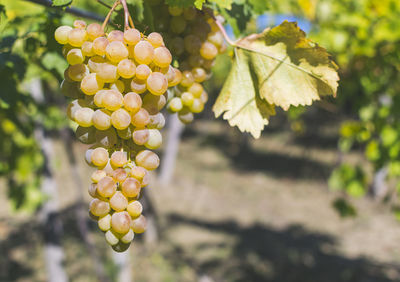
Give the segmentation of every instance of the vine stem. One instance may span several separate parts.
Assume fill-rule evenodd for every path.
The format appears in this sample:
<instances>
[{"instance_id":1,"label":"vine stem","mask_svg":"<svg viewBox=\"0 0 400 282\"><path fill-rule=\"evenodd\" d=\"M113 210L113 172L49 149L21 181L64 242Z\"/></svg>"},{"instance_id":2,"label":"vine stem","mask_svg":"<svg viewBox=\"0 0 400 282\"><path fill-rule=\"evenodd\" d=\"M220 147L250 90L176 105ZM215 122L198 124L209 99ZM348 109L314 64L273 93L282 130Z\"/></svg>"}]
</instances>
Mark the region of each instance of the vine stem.
<instances>
[{"instance_id":1,"label":"vine stem","mask_svg":"<svg viewBox=\"0 0 400 282\"><path fill-rule=\"evenodd\" d=\"M125 28L124 28L125 30L130 28L129 26L130 16L126 0L121 0L122 5L124 10L124 20Z\"/></svg>"},{"instance_id":2,"label":"vine stem","mask_svg":"<svg viewBox=\"0 0 400 282\"><path fill-rule=\"evenodd\" d=\"M115 9L121 2L120 0L119 0L115 2L108 13L102 25L102 30L104 31L105 28L111 16L111 15Z\"/></svg>"},{"instance_id":3,"label":"vine stem","mask_svg":"<svg viewBox=\"0 0 400 282\"><path fill-rule=\"evenodd\" d=\"M231 40L226 31L226 30L220 21L214 16L213 17L216 24L220 30L225 39L231 46L236 47L237 47L237 44L232 40Z\"/></svg>"}]
</instances>

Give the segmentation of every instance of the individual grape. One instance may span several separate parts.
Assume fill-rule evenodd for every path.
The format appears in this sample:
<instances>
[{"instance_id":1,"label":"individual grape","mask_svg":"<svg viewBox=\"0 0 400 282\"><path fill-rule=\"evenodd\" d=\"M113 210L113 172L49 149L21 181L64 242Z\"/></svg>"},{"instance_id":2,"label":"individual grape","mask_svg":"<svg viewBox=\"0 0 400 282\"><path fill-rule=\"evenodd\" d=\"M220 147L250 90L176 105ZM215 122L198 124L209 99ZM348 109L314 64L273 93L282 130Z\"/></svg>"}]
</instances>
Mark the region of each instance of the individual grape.
<instances>
[{"instance_id":1,"label":"individual grape","mask_svg":"<svg viewBox=\"0 0 400 282\"><path fill-rule=\"evenodd\" d=\"M88 191L89 195L94 198L96 198L97 194L96 195L97 191L97 184L95 183L91 183L89 186Z\"/></svg>"},{"instance_id":2,"label":"individual grape","mask_svg":"<svg viewBox=\"0 0 400 282\"><path fill-rule=\"evenodd\" d=\"M89 59L87 65L89 69L92 73L98 73L101 69L102 65L108 61L102 57L97 55L90 58Z\"/></svg>"},{"instance_id":3,"label":"individual grape","mask_svg":"<svg viewBox=\"0 0 400 282\"><path fill-rule=\"evenodd\" d=\"M103 95L107 95L107 91L108 91L107 89L103 89L96 92L96 94L94 96L94 104L98 107L103 107L103 99L105 96Z\"/></svg>"},{"instance_id":4,"label":"individual grape","mask_svg":"<svg viewBox=\"0 0 400 282\"><path fill-rule=\"evenodd\" d=\"M188 52L190 54L196 54L199 52L202 45L202 42L199 37L196 36L192 34L188 34L190 35L185 36L184 41L184 45L186 52Z\"/></svg>"},{"instance_id":5,"label":"individual grape","mask_svg":"<svg viewBox=\"0 0 400 282\"><path fill-rule=\"evenodd\" d=\"M181 97L181 101L183 105L183 106L187 106L189 107L193 104L194 98L193 94L190 92L184 92L184 94L183 92L181 96L180 99Z\"/></svg>"},{"instance_id":6,"label":"individual grape","mask_svg":"<svg viewBox=\"0 0 400 282\"><path fill-rule=\"evenodd\" d=\"M97 170L92 173L91 178L92 182L97 183L104 177L106 176L106 172L103 170Z\"/></svg>"},{"instance_id":7,"label":"individual grape","mask_svg":"<svg viewBox=\"0 0 400 282\"><path fill-rule=\"evenodd\" d=\"M152 72L148 65L144 64L141 64L137 66L136 71L136 75L137 79L142 80L146 80L151 73Z\"/></svg>"},{"instance_id":8,"label":"individual grape","mask_svg":"<svg viewBox=\"0 0 400 282\"><path fill-rule=\"evenodd\" d=\"M101 130L96 131L96 142L100 144L102 146L106 148L110 148L114 146L117 142L117 135L114 129L112 128L108 128L110 129L99 131Z\"/></svg>"},{"instance_id":9,"label":"individual grape","mask_svg":"<svg viewBox=\"0 0 400 282\"><path fill-rule=\"evenodd\" d=\"M129 229L129 230L125 235L120 238L120 241L123 243L128 244L132 242L134 238L134 233L132 229Z\"/></svg>"},{"instance_id":10,"label":"individual grape","mask_svg":"<svg viewBox=\"0 0 400 282\"><path fill-rule=\"evenodd\" d=\"M182 74L182 79L180 83L182 86L186 87L190 87L194 82L194 78L191 72L189 71L184 71Z\"/></svg>"},{"instance_id":11,"label":"individual grape","mask_svg":"<svg viewBox=\"0 0 400 282\"><path fill-rule=\"evenodd\" d=\"M186 109L184 109L178 113L178 117L181 122L185 124L188 124L192 122L194 118L193 113Z\"/></svg>"},{"instance_id":12,"label":"individual grape","mask_svg":"<svg viewBox=\"0 0 400 282\"><path fill-rule=\"evenodd\" d=\"M86 30L87 32L87 34L90 40L94 41L95 39L104 35L104 32L100 24L96 23L92 23L88 25Z\"/></svg>"},{"instance_id":13,"label":"individual grape","mask_svg":"<svg viewBox=\"0 0 400 282\"><path fill-rule=\"evenodd\" d=\"M207 73L206 72L203 68L197 67L192 69L192 74L195 81L196 82L200 83L205 81L207 77Z\"/></svg>"},{"instance_id":14,"label":"individual grape","mask_svg":"<svg viewBox=\"0 0 400 282\"><path fill-rule=\"evenodd\" d=\"M154 47L148 42L144 40L143 40L136 44L136 46L134 48L134 59L140 64L147 64L147 65L151 63L153 59L154 55Z\"/></svg>"},{"instance_id":15,"label":"individual grape","mask_svg":"<svg viewBox=\"0 0 400 282\"><path fill-rule=\"evenodd\" d=\"M121 186L121 190L123 194L124 195L129 198L136 197L139 193L141 188L141 184L140 183L137 179L130 177L123 182Z\"/></svg>"},{"instance_id":16,"label":"individual grape","mask_svg":"<svg viewBox=\"0 0 400 282\"><path fill-rule=\"evenodd\" d=\"M224 41L223 34L222 36L221 32L214 32L209 34L207 40L211 43L215 45L213 46L220 47L222 44L223 46Z\"/></svg>"},{"instance_id":17,"label":"individual grape","mask_svg":"<svg viewBox=\"0 0 400 282\"><path fill-rule=\"evenodd\" d=\"M189 7L191 8L188 8L184 9L183 15L184 17L187 21L191 21L195 19L197 15L197 12L195 8Z\"/></svg>"},{"instance_id":18,"label":"individual grape","mask_svg":"<svg viewBox=\"0 0 400 282\"><path fill-rule=\"evenodd\" d=\"M114 172L114 168L111 165L110 160L109 160L106 165L103 169L106 173L108 177L109 176L113 177Z\"/></svg>"},{"instance_id":19,"label":"individual grape","mask_svg":"<svg viewBox=\"0 0 400 282\"><path fill-rule=\"evenodd\" d=\"M62 49L62 54L65 59L66 57L66 56L69 51L74 48L74 47L68 44L67 44L63 46Z\"/></svg>"},{"instance_id":20,"label":"individual grape","mask_svg":"<svg viewBox=\"0 0 400 282\"><path fill-rule=\"evenodd\" d=\"M169 6L168 9L170 15L175 16L180 16L183 12L183 8L175 6Z\"/></svg>"},{"instance_id":21,"label":"individual grape","mask_svg":"<svg viewBox=\"0 0 400 282\"><path fill-rule=\"evenodd\" d=\"M186 20L181 16L173 16L170 22L170 27L172 32L178 34L179 34L183 33L186 27Z\"/></svg>"},{"instance_id":22,"label":"individual grape","mask_svg":"<svg viewBox=\"0 0 400 282\"><path fill-rule=\"evenodd\" d=\"M179 56L183 54L185 50L184 45L184 39L180 37L176 37L172 39L169 45L169 47L173 54Z\"/></svg>"},{"instance_id":23,"label":"individual grape","mask_svg":"<svg viewBox=\"0 0 400 282\"><path fill-rule=\"evenodd\" d=\"M114 180L109 176L105 176L107 177L103 177L97 184L97 191L100 196L105 197L112 197L116 191L117 187L117 186Z\"/></svg>"},{"instance_id":24,"label":"individual grape","mask_svg":"<svg viewBox=\"0 0 400 282\"><path fill-rule=\"evenodd\" d=\"M123 95L119 92L115 90L109 90L108 89L107 94L104 95L102 99L102 106L111 111L115 111L123 106L124 100Z\"/></svg>"},{"instance_id":25,"label":"individual grape","mask_svg":"<svg viewBox=\"0 0 400 282\"><path fill-rule=\"evenodd\" d=\"M153 63L157 66L163 68L167 67L171 64L172 60L172 56L169 50L165 47L159 47L154 50L154 54Z\"/></svg>"},{"instance_id":26,"label":"individual grape","mask_svg":"<svg viewBox=\"0 0 400 282\"><path fill-rule=\"evenodd\" d=\"M191 55L188 60L189 65L194 68L197 67L199 67L203 65L204 61L204 59L199 55Z\"/></svg>"},{"instance_id":27,"label":"individual grape","mask_svg":"<svg viewBox=\"0 0 400 282\"><path fill-rule=\"evenodd\" d=\"M116 80L114 83L110 84L110 88L111 90L115 90L121 93L123 93L125 90L125 84L124 82L120 80Z\"/></svg>"},{"instance_id":28,"label":"individual grape","mask_svg":"<svg viewBox=\"0 0 400 282\"><path fill-rule=\"evenodd\" d=\"M113 176L114 180L120 183L123 183L127 177L128 175L127 171L125 169L121 168L116 168L112 174L112 178Z\"/></svg>"},{"instance_id":29,"label":"individual grape","mask_svg":"<svg viewBox=\"0 0 400 282\"><path fill-rule=\"evenodd\" d=\"M92 119L94 112L91 108L84 107L82 108L77 110L74 116L75 118L75 120L80 126L85 127L89 127L93 125L92 120Z\"/></svg>"},{"instance_id":30,"label":"individual grape","mask_svg":"<svg viewBox=\"0 0 400 282\"><path fill-rule=\"evenodd\" d=\"M161 95L165 93L168 88L168 81L166 77L162 73L158 72L154 72L148 77L146 82L147 88L152 94L157 95Z\"/></svg>"},{"instance_id":31,"label":"individual grape","mask_svg":"<svg viewBox=\"0 0 400 282\"><path fill-rule=\"evenodd\" d=\"M193 83L188 89L188 92L192 93L195 98L199 98L201 95L201 94L204 90L201 84L197 83Z\"/></svg>"},{"instance_id":32,"label":"individual grape","mask_svg":"<svg viewBox=\"0 0 400 282\"><path fill-rule=\"evenodd\" d=\"M70 65L74 65L83 63L85 59L84 55L82 53L81 49L75 48L73 49L71 49L67 54L67 58L66 56L67 61Z\"/></svg>"},{"instance_id":33,"label":"individual grape","mask_svg":"<svg viewBox=\"0 0 400 282\"><path fill-rule=\"evenodd\" d=\"M96 216L100 216L100 217L104 216L108 214L110 210L110 206L109 203L106 202L96 198L90 202L90 206L89 209L92 214Z\"/></svg>"},{"instance_id":34,"label":"individual grape","mask_svg":"<svg viewBox=\"0 0 400 282\"><path fill-rule=\"evenodd\" d=\"M170 83L175 80L176 75L175 68L170 65L168 67L164 68L161 69L161 73L163 73L166 77L168 81L168 83Z\"/></svg>"},{"instance_id":35,"label":"individual grape","mask_svg":"<svg viewBox=\"0 0 400 282\"><path fill-rule=\"evenodd\" d=\"M177 85L181 82L182 78L183 77L181 72L179 71L181 70L175 69L175 77L173 81L169 83L169 87L172 87Z\"/></svg>"},{"instance_id":36,"label":"individual grape","mask_svg":"<svg viewBox=\"0 0 400 282\"><path fill-rule=\"evenodd\" d=\"M147 186L150 182L150 174L148 173L146 173L142 179L141 183L141 187L143 188Z\"/></svg>"},{"instance_id":37,"label":"individual grape","mask_svg":"<svg viewBox=\"0 0 400 282\"><path fill-rule=\"evenodd\" d=\"M69 66L67 70L68 76L71 80L78 82L82 80L83 78L89 74L89 70L87 66L83 64L78 64L70 66Z\"/></svg>"},{"instance_id":38,"label":"individual grape","mask_svg":"<svg viewBox=\"0 0 400 282\"><path fill-rule=\"evenodd\" d=\"M135 200L133 201L132 201L128 204L127 209L126 207L128 213L129 213L132 218L136 218L140 216L143 210L143 208L140 202Z\"/></svg>"},{"instance_id":39,"label":"individual grape","mask_svg":"<svg viewBox=\"0 0 400 282\"><path fill-rule=\"evenodd\" d=\"M168 105L168 109L172 111L173 112L179 112L183 107L183 105L181 99L179 97L175 97L169 101Z\"/></svg>"},{"instance_id":40,"label":"individual grape","mask_svg":"<svg viewBox=\"0 0 400 282\"><path fill-rule=\"evenodd\" d=\"M146 148L154 150L160 147L162 143L162 136L159 130L155 129L149 129L149 137L146 143L144 144Z\"/></svg>"},{"instance_id":41,"label":"individual grape","mask_svg":"<svg viewBox=\"0 0 400 282\"><path fill-rule=\"evenodd\" d=\"M68 34L68 42L71 46L76 47L81 47L84 42L86 41L87 37L87 35L86 30L77 28L70 30Z\"/></svg>"},{"instance_id":42,"label":"individual grape","mask_svg":"<svg viewBox=\"0 0 400 282\"><path fill-rule=\"evenodd\" d=\"M133 78L130 85L131 86L131 90L136 93L141 94L145 92L146 92L146 80L140 80L136 78Z\"/></svg>"},{"instance_id":43,"label":"individual grape","mask_svg":"<svg viewBox=\"0 0 400 282\"><path fill-rule=\"evenodd\" d=\"M95 73L89 73L91 74L87 75L82 79L80 87L83 93L84 93L87 95L93 95L97 93L102 87L103 89L104 84L99 78L98 80L98 75Z\"/></svg>"},{"instance_id":44,"label":"individual grape","mask_svg":"<svg viewBox=\"0 0 400 282\"><path fill-rule=\"evenodd\" d=\"M129 45L135 45L140 41L141 37L141 36L140 32L136 29L127 29L129 30L125 30L124 35L124 42Z\"/></svg>"},{"instance_id":45,"label":"individual grape","mask_svg":"<svg viewBox=\"0 0 400 282\"><path fill-rule=\"evenodd\" d=\"M84 127L78 126L75 133L76 136L79 141L85 144L91 144L95 143L95 128L93 127Z\"/></svg>"},{"instance_id":46,"label":"individual grape","mask_svg":"<svg viewBox=\"0 0 400 282\"><path fill-rule=\"evenodd\" d=\"M86 57L91 57L95 55L94 51L93 50L93 43L89 41L85 41L82 45L81 50L82 50L82 54Z\"/></svg>"},{"instance_id":47,"label":"individual grape","mask_svg":"<svg viewBox=\"0 0 400 282\"><path fill-rule=\"evenodd\" d=\"M152 170L156 169L159 165L160 161L158 155L153 152L149 150L143 150L138 153L135 158L136 164L148 170Z\"/></svg>"},{"instance_id":48,"label":"individual grape","mask_svg":"<svg viewBox=\"0 0 400 282\"><path fill-rule=\"evenodd\" d=\"M132 229L134 233L142 233L146 230L147 224L146 218L142 215L141 215L137 218L132 220L131 223L131 229Z\"/></svg>"},{"instance_id":49,"label":"individual grape","mask_svg":"<svg viewBox=\"0 0 400 282\"><path fill-rule=\"evenodd\" d=\"M128 58L129 53L128 50L124 44L120 41L113 41L109 43L106 48L106 56L111 62L116 63L117 63L124 59Z\"/></svg>"},{"instance_id":50,"label":"individual grape","mask_svg":"<svg viewBox=\"0 0 400 282\"><path fill-rule=\"evenodd\" d=\"M99 130L106 130L110 128L111 126L111 121L110 112L104 109L99 109L94 112L94 114L92 120L94 127L98 129Z\"/></svg>"},{"instance_id":51,"label":"individual grape","mask_svg":"<svg viewBox=\"0 0 400 282\"><path fill-rule=\"evenodd\" d=\"M130 244L130 243L127 244L120 241L121 242L119 242L115 245L111 246L112 248L115 252L120 252L118 253L124 252L129 248Z\"/></svg>"},{"instance_id":52,"label":"individual grape","mask_svg":"<svg viewBox=\"0 0 400 282\"><path fill-rule=\"evenodd\" d=\"M107 150L105 148L99 147L94 149L91 155L91 161L95 166L100 167L104 167L107 163L109 159L109 155Z\"/></svg>"},{"instance_id":53,"label":"individual grape","mask_svg":"<svg viewBox=\"0 0 400 282\"><path fill-rule=\"evenodd\" d=\"M109 63L103 63L100 67L98 71L96 72L99 79L106 83L112 83L116 81L119 77L117 70L117 66L114 65Z\"/></svg>"},{"instance_id":54,"label":"individual grape","mask_svg":"<svg viewBox=\"0 0 400 282\"><path fill-rule=\"evenodd\" d=\"M157 48L164 45L164 42L162 37L161 34L160 34L156 32L151 32L147 37L147 41L155 48Z\"/></svg>"},{"instance_id":55,"label":"individual grape","mask_svg":"<svg viewBox=\"0 0 400 282\"><path fill-rule=\"evenodd\" d=\"M190 107L190 110L194 113L198 113L202 112L204 108L204 104L203 103L200 99L196 98L197 99L194 99L193 103Z\"/></svg>"},{"instance_id":56,"label":"individual grape","mask_svg":"<svg viewBox=\"0 0 400 282\"><path fill-rule=\"evenodd\" d=\"M123 42L124 40L124 33L122 31L118 30L114 30L112 31L108 34L107 38L109 42L113 42L118 41Z\"/></svg>"},{"instance_id":57,"label":"individual grape","mask_svg":"<svg viewBox=\"0 0 400 282\"><path fill-rule=\"evenodd\" d=\"M112 215L108 214L98 219L98 225L99 229L105 232L111 229L111 216Z\"/></svg>"},{"instance_id":58,"label":"individual grape","mask_svg":"<svg viewBox=\"0 0 400 282\"><path fill-rule=\"evenodd\" d=\"M124 108L133 114L137 113L140 109L142 105L142 100L140 96L136 93L132 92L128 92L123 98L123 102Z\"/></svg>"},{"instance_id":59,"label":"individual grape","mask_svg":"<svg viewBox=\"0 0 400 282\"><path fill-rule=\"evenodd\" d=\"M203 91L199 99L200 99L203 104L205 104L208 100L208 96L207 92Z\"/></svg>"},{"instance_id":60,"label":"individual grape","mask_svg":"<svg viewBox=\"0 0 400 282\"><path fill-rule=\"evenodd\" d=\"M76 83L74 82L70 82L66 80L63 80L60 86L60 90L63 95L70 98L75 98L73 99L79 98L83 96L81 92L80 92Z\"/></svg>"},{"instance_id":61,"label":"individual grape","mask_svg":"<svg viewBox=\"0 0 400 282\"><path fill-rule=\"evenodd\" d=\"M93 45L93 51L96 55L103 56L106 54L106 48L109 43L109 42L106 37L101 36L103 37L99 37L95 39L94 38Z\"/></svg>"},{"instance_id":62,"label":"individual grape","mask_svg":"<svg viewBox=\"0 0 400 282\"><path fill-rule=\"evenodd\" d=\"M159 95L159 96L149 93L145 95L143 99L143 103L142 107L147 110L150 115L152 115L156 114L160 111L162 110L166 103L166 99L164 95Z\"/></svg>"},{"instance_id":63,"label":"individual grape","mask_svg":"<svg viewBox=\"0 0 400 282\"><path fill-rule=\"evenodd\" d=\"M131 122L134 126L138 128L142 128L146 126L149 123L150 119L149 114L145 109L141 108L138 112L133 115L132 114Z\"/></svg>"},{"instance_id":64,"label":"individual grape","mask_svg":"<svg viewBox=\"0 0 400 282\"><path fill-rule=\"evenodd\" d=\"M130 125L130 126L122 130L117 130L117 133L119 137L125 140L128 140L132 138L132 136L134 129L133 125Z\"/></svg>"},{"instance_id":65,"label":"individual grape","mask_svg":"<svg viewBox=\"0 0 400 282\"><path fill-rule=\"evenodd\" d=\"M128 162L127 157L127 153L122 151L116 151L112 153L110 160L111 165L117 167L122 167Z\"/></svg>"},{"instance_id":66,"label":"individual grape","mask_svg":"<svg viewBox=\"0 0 400 282\"><path fill-rule=\"evenodd\" d=\"M91 156L94 150L92 149L88 149L87 151L86 149L85 156L85 162L90 166L94 166L93 162L92 164Z\"/></svg>"},{"instance_id":67,"label":"individual grape","mask_svg":"<svg viewBox=\"0 0 400 282\"><path fill-rule=\"evenodd\" d=\"M133 61L129 59L124 59L119 62L117 67L117 71L120 76L124 78L131 78L135 75L136 71L136 67Z\"/></svg>"},{"instance_id":68,"label":"individual grape","mask_svg":"<svg viewBox=\"0 0 400 282\"><path fill-rule=\"evenodd\" d=\"M94 103L94 95L84 95L83 99L85 100L88 106L87 107L94 109L96 107Z\"/></svg>"},{"instance_id":69,"label":"individual grape","mask_svg":"<svg viewBox=\"0 0 400 282\"><path fill-rule=\"evenodd\" d=\"M150 121L148 125L146 126L149 128L162 129L165 125L165 119L163 114L162 113L158 113L154 115L150 115Z\"/></svg>"},{"instance_id":70,"label":"individual grape","mask_svg":"<svg viewBox=\"0 0 400 282\"><path fill-rule=\"evenodd\" d=\"M116 111L111 114L111 122L113 126L117 129L122 130L126 128L130 125L131 121L131 117L129 113L124 109L117 109Z\"/></svg>"},{"instance_id":71,"label":"individual grape","mask_svg":"<svg viewBox=\"0 0 400 282\"><path fill-rule=\"evenodd\" d=\"M205 68L207 70L211 70L211 69L215 64L215 60L211 59L213 60L205 60L203 63L203 68Z\"/></svg>"},{"instance_id":72,"label":"individual grape","mask_svg":"<svg viewBox=\"0 0 400 282\"><path fill-rule=\"evenodd\" d=\"M131 176L136 179L140 181L148 174L148 171L144 168L140 166L135 166L131 169L130 174Z\"/></svg>"},{"instance_id":73,"label":"individual grape","mask_svg":"<svg viewBox=\"0 0 400 282\"><path fill-rule=\"evenodd\" d=\"M112 230L116 232L121 234L125 234L129 231L131 223L131 218L128 212L124 211L120 211L122 212L115 212L112 216L111 220L111 224Z\"/></svg>"},{"instance_id":74,"label":"individual grape","mask_svg":"<svg viewBox=\"0 0 400 282\"><path fill-rule=\"evenodd\" d=\"M118 212L123 211L125 210L128 204L128 201L126 197L119 191L117 191L110 199L109 203L112 209Z\"/></svg>"},{"instance_id":75,"label":"individual grape","mask_svg":"<svg viewBox=\"0 0 400 282\"><path fill-rule=\"evenodd\" d=\"M110 230L108 230L105 234L105 238L108 244L112 246L114 246L118 244L119 240L117 236Z\"/></svg>"},{"instance_id":76,"label":"individual grape","mask_svg":"<svg viewBox=\"0 0 400 282\"><path fill-rule=\"evenodd\" d=\"M86 26L86 22L82 20L75 20L73 24L73 25L75 28L79 28L84 29Z\"/></svg>"},{"instance_id":77,"label":"individual grape","mask_svg":"<svg viewBox=\"0 0 400 282\"><path fill-rule=\"evenodd\" d=\"M132 139L135 144L139 145L143 145L148 141L149 137L149 130L147 129L136 129L132 134Z\"/></svg>"},{"instance_id":78,"label":"individual grape","mask_svg":"<svg viewBox=\"0 0 400 282\"><path fill-rule=\"evenodd\" d=\"M68 26L61 26L57 28L55 32L55 38L58 43L64 45L68 43L68 36L70 32L71 30L72 32L72 27Z\"/></svg>"}]
</instances>

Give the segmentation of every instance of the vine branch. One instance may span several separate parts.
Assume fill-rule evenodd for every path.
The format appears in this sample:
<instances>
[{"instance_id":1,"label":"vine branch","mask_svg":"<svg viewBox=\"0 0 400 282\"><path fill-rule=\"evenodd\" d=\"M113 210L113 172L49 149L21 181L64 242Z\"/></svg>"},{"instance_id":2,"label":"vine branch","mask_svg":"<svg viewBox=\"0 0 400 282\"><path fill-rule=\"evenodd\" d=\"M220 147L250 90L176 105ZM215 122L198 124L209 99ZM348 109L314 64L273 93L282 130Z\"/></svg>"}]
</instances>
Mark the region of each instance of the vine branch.
<instances>
[{"instance_id":1,"label":"vine branch","mask_svg":"<svg viewBox=\"0 0 400 282\"><path fill-rule=\"evenodd\" d=\"M130 16L126 0L121 0L122 5L124 10L124 26L125 24L124 29L126 29L124 30L129 29L129 20Z\"/></svg>"},{"instance_id":2,"label":"vine branch","mask_svg":"<svg viewBox=\"0 0 400 282\"><path fill-rule=\"evenodd\" d=\"M115 9L121 2L119 0L115 2L111 8L103 22L102 27L103 32L105 28L111 16L111 15Z\"/></svg>"}]
</instances>

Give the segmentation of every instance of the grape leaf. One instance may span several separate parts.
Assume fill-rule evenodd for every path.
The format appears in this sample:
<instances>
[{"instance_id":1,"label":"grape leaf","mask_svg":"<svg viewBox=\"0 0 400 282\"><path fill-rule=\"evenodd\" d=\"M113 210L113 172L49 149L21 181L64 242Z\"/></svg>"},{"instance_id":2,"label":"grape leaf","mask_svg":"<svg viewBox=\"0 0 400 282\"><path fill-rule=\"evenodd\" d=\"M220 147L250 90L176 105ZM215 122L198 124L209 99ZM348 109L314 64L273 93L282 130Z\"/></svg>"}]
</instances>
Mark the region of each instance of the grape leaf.
<instances>
[{"instance_id":1,"label":"grape leaf","mask_svg":"<svg viewBox=\"0 0 400 282\"><path fill-rule=\"evenodd\" d=\"M237 126L242 131L250 132L255 138L259 138L261 132L266 124L267 126L269 116L275 114L274 106L269 104L260 98L257 92L257 85L255 85L254 80L248 59L250 58L240 49L236 49L236 59L233 64L230 73L218 98L213 107L213 111L217 117L224 113L223 118L228 121L231 126Z\"/></svg>"},{"instance_id":2,"label":"grape leaf","mask_svg":"<svg viewBox=\"0 0 400 282\"><path fill-rule=\"evenodd\" d=\"M268 117L272 114L269 110L278 105L287 111L290 106L309 105L315 100L319 100L321 96L331 95L335 97L339 78L337 72L337 66L331 59L327 51L305 38L305 33L297 27L296 23L286 21L271 30L267 30L260 34L253 34L235 43L236 53L232 71L221 92L214 106L214 112L217 117L225 111L224 118L232 125L238 126L241 131L248 131L257 139L260 135L261 131L268 122ZM256 102L258 99L269 107L258 107ZM250 97L254 100L254 103L246 104Z\"/></svg>"},{"instance_id":3,"label":"grape leaf","mask_svg":"<svg viewBox=\"0 0 400 282\"><path fill-rule=\"evenodd\" d=\"M231 7L233 0L212 0L209 2L212 2L218 5L220 8L231 9Z\"/></svg>"},{"instance_id":4,"label":"grape leaf","mask_svg":"<svg viewBox=\"0 0 400 282\"><path fill-rule=\"evenodd\" d=\"M53 6L57 6L58 7L63 6L67 6L71 4L72 2L72 0L54 0L53 2Z\"/></svg>"}]
</instances>

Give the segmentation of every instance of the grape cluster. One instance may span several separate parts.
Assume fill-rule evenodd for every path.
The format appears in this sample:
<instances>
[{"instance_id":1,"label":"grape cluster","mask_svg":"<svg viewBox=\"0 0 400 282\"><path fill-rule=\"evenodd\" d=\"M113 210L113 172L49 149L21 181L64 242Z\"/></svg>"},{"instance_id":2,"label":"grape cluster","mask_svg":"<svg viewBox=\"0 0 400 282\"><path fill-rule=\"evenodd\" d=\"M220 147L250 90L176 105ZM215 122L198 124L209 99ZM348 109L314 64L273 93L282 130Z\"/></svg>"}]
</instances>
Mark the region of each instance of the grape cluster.
<instances>
[{"instance_id":1,"label":"grape cluster","mask_svg":"<svg viewBox=\"0 0 400 282\"><path fill-rule=\"evenodd\" d=\"M117 250L123 251L133 238L134 234L144 232L146 219L141 214L142 208L138 200L140 189L148 184L148 171L156 169L159 164L159 158L152 150L157 149L162 144L162 137L159 130L163 128L165 123L164 115L160 112L167 102L167 89L180 83L182 75L179 70L171 66L172 56L170 52L165 46L163 38L159 33L154 32L145 36L133 27L124 31L114 30L106 34L101 25L94 23L87 25L84 21L76 20L73 27L61 26L55 31L55 40L63 45L63 53L69 65L64 74L65 78L61 85L61 90L65 95L74 99L67 108L68 117L77 123L76 136L81 142L93 145L86 153L87 164L98 168L92 176L93 183L88 190L93 199L90 205L90 214L98 220L99 227L105 234L107 242Z\"/></svg>"},{"instance_id":2,"label":"grape cluster","mask_svg":"<svg viewBox=\"0 0 400 282\"><path fill-rule=\"evenodd\" d=\"M224 38L217 25L211 11L205 9L201 11L194 8L183 8L161 5L158 0L153 0L152 3L154 8L156 27L164 36L166 40L166 45L176 57L179 63L179 68L182 72L182 78L180 83L172 90L173 94L168 101L167 108L173 112L177 112L180 120L184 123L190 123L193 119L193 113L199 113L203 111L204 105L208 99L208 95L201 84L209 78L211 70L215 62L215 58L219 53L223 53L226 49Z\"/></svg>"}]
</instances>

